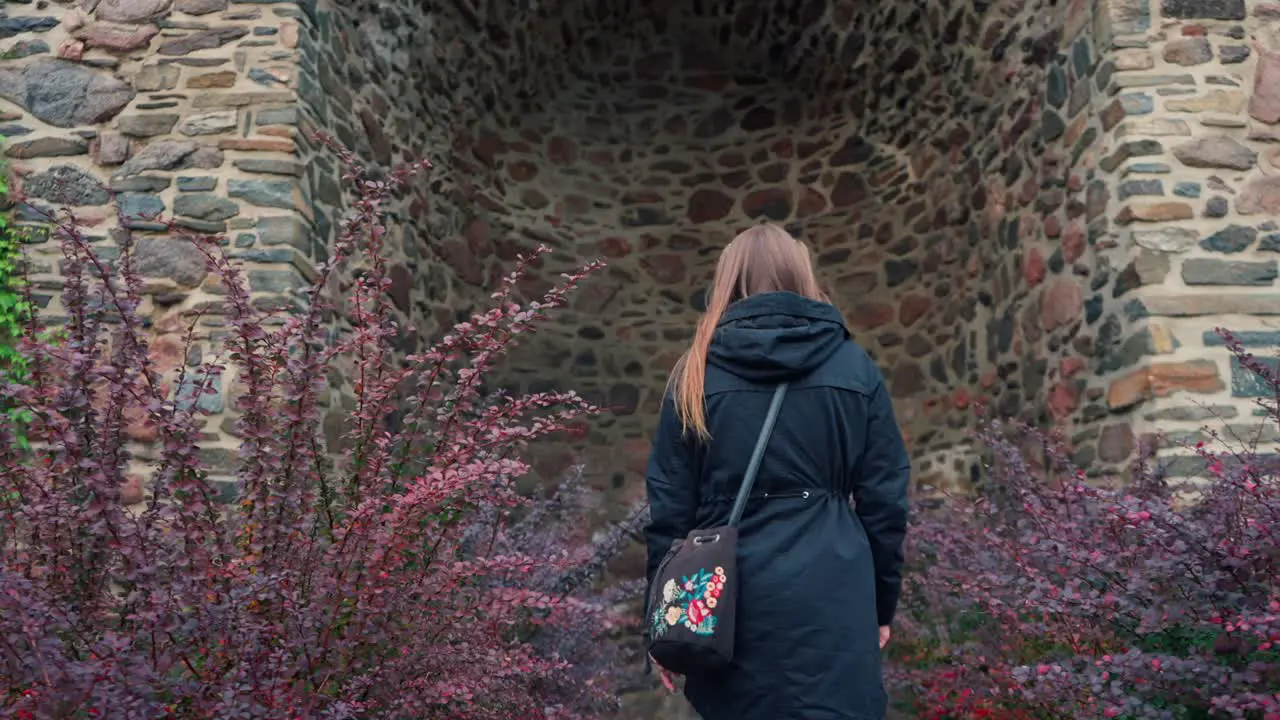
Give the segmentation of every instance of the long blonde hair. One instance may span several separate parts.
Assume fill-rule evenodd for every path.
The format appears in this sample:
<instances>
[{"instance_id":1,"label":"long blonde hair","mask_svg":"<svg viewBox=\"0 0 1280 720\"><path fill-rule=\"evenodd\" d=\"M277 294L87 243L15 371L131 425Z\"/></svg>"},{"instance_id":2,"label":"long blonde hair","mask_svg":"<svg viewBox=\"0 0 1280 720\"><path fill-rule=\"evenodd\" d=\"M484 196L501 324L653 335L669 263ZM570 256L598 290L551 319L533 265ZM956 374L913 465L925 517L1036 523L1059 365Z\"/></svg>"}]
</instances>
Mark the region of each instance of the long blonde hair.
<instances>
[{"instance_id":1,"label":"long blonde hair","mask_svg":"<svg viewBox=\"0 0 1280 720\"><path fill-rule=\"evenodd\" d=\"M707 300L707 308L699 323L690 347L673 368L668 385L685 432L694 432L701 440L709 438L705 415L704 389L708 348L723 314L732 302L760 293L788 291L822 302L829 301L819 286L807 247L778 225L766 224L753 227L737 235L721 253Z\"/></svg>"}]
</instances>

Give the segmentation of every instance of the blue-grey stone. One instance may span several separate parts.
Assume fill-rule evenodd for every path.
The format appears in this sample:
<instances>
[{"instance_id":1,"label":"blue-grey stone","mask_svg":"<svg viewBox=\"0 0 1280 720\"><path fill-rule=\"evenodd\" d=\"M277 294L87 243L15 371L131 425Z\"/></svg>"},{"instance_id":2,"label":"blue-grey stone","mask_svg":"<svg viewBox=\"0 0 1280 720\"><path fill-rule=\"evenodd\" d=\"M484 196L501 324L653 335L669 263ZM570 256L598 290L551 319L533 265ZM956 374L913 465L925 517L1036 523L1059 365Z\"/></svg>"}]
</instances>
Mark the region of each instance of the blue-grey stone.
<instances>
[{"instance_id":1,"label":"blue-grey stone","mask_svg":"<svg viewBox=\"0 0 1280 720\"><path fill-rule=\"evenodd\" d=\"M1082 37L1073 42L1071 56L1073 69L1077 78L1083 78L1088 77L1092 69L1092 63L1091 50L1088 38Z\"/></svg>"},{"instance_id":2,"label":"blue-grey stone","mask_svg":"<svg viewBox=\"0 0 1280 720\"><path fill-rule=\"evenodd\" d=\"M1106 172L1113 172L1123 163L1131 158L1158 155L1163 154L1164 150L1163 146L1158 140L1143 139L1121 142L1113 153L1102 158L1099 162L1099 167Z\"/></svg>"},{"instance_id":3,"label":"blue-grey stone","mask_svg":"<svg viewBox=\"0 0 1280 720\"><path fill-rule=\"evenodd\" d=\"M30 197L43 199L59 205L72 206L99 206L107 204L110 199L110 194L100 181L81 167L70 165L58 165L44 172L29 176L23 183L24 192Z\"/></svg>"},{"instance_id":4,"label":"blue-grey stone","mask_svg":"<svg viewBox=\"0 0 1280 720\"><path fill-rule=\"evenodd\" d=\"M238 204L226 198L210 193L181 194L174 200L174 213L207 221L224 221L240 214L240 208Z\"/></svg>"},{"instance_id":5,"label":"blue-grey stone","mask_svg":"<svg viewBox=\"0 0 1280 720\"><path fill-rule=\"evenodd\" d=\"M216 414L222 412L224 405L223 397L215 380L208 380L200 375L184 379L177 390L176 399L179 410L188 411L194 407L197 411L209 414ZM206 389L212 392L205 392Z\"/></svg>"},{"instance_id":6,"label":"blue-grey stone","mask_svg":"<svg viewBox=\"0 0 1280 720\"><path fill-rule=\"evenodd\" d=\"M283 85L284 82L270 73L258 68L251 68L248 73L248 77L261 85L268 86Z\"/></svg>"},{"instance_id":7,"label":"blue-grey stone","mask_svg":"<svg viewBox=\"0 0 1280 720\"><path fill-rule=\"evenodd\" d=\"M163 230L166 226L162 221L158 221L154 218L165 211L165 206L161 198L155 194L126 192L117 195L117 201L125 222L128 227L136 229L146 229Z\"/></svg>"},{"instance_id":8,"label":"blue-grey stone","mask_svg":"<svg viewBox=\"0 0 1280 720\"><path fill-rule=\"evenodd\" d=\"M133 100L136 94L129 84L111 74L62 60L40 59L25 67L0 70L0 96L23 107L38 119L57 127L68 128L97 124L113 118Z\"/></svg>"},{"instance_id":9,"label":"blue-grey stone","mask_svg":"<svg viewBox=\"0 0 1280 720\"><path fill-rule=\"evenodd\" d=\"M296 269L290 268L282 270L249 270L247 274L251 289L255 291L284 293L293 291L306 285L306 281Z\"/></svg>"},{"instance_id":10,"label":"blue-grey stone","mask_svg":"<svg viewBox=\"0 0 1280 720\"><path fill-rule=\"evenodd\" d=\"M1091 325L1098 320L1102 315L1104 304L1104 297L1100 294L1095 294L1086 300L1084 304L1086 323Z\"/></svg>"},{"instance_id":11,"label":"blue-grey stone","mask_svg":"<svg viewBox=\"0 0 1280 720\"><path fill-rule=\"evenodd\" d=\"M264 244L271 245L286 244L305 252L308 246L308 236L305 224L299 218L287 217L276 217L260 218L257 222L256 229L261 240Z\"/></svg>"},{"instance_id":12,"label":"blue-grey stone","mask_svg":"<svg viewBox=\"0 0 1280 720\"><path fill-rule=\"evenodd\" d=\"M1247 348L1256 347L1280 347L1280 330L1272 330L1270 331L1230 331L1231 335ZM1225 346L1226 342L1216 331L1210 330L1203 333L1203 344L1207 347L1218 347Z\"/></svg>"},{"instance_id":13,"label":"blue-grey stone","mask_svg":"<svg viewBox=\"0 0 1280 720\"><path fill-rule=\"evenodd\" d=\"M1280 252L1280 233L1272 233L1262 237L1258 247L1259 251L1274 252Z\"/></svg>"},{"instance_id":14,"label":"blue-grey stone","mask_svg":"<svg viewBox=\"0 0 1280 720\"><path fill-rule=\"evenodd\" d=\"M110 189L117 192L130 192L157 193L167 188L171 183L171 179L167 177L141 176L135 176L126 178L114 177L109 180Z\"/></svg>"},{"instance_id":15,"label":"blue-grey stone","mask_svg":"<svg viewBox=\"0 0 1280 720\"><path fill-rule=\"evenodd\" d=\"M278 125L296 125L298 121L298 109L291 107L290 108L262 110L257 112L256 117L256 124L259 126Z\"/></svg>"},{"instance_id":16,"label":"blue-grey stone","mask_svg":"<svg viewBox=\"0 0 1280 720\"><path fill-rule=\"evenodd\" d=\"M1184 282L1190 286L1208 285L1253 286L1271 286L1277 278L1277 264L1275 260L1260 262L1231 261L1208 258L1189 258L1183 261L1181 273Z\"/></svg>"},{"instance_id":17,"label":"blue-grey stone","mask_svg":"<svg viewBox=\"0 0 1280 720\"><path fill-rule=\"evenodd\" d=\"M51 52L51 48L48 43L40 39L34 39L16 42L4 56L4 59L13 60Z\"/></svg>"},{"instance_id":18,"label":"blue-grey stone","mask_svg":"<svg viewBox=\"0 0 1280 720\"><path fill-rule=\"evenodd\" d=\"M1167 174L1171 172L1171 167L1163 163L1139 162L1128 165L1124 174L1136 173L1134 174Z\"/></svg>"},{"instance_id":19,"label":"blue-grey stone","mask_svg":"<svg viewBox=\"0 0 1280 720\"><path fill-rule=\"evenodd\" d=\"M187 177L177 177L177 187L180 192L208 192L214 190L217 184L217 179L213 177Z\"/></svg>"},{"instance_id":20,"label":"blue-grey stone","mask_svg":"<svg viewBox=\"0 0 1280 720\"><path fill-rule=\"evenodd\" d=\"M1251 50L1248 46L1242 45L1224 45L1219 48L1219 55L1220 61L1224 64L1235 64L1242 63L1248 59L1251 54Z\"/></svg>"},{"instance_id":21,"label":"blue-grey stone","mask_svg":"<svg viewBox=\"0 0 1280 720\"><path fill-rule=\"evenodd\" d=\"M1149 317L1150 313L1148 309L1141 298L1134 298L1126 303L1124 307L1124 312L1127 320L1134 322Z\"/></svg>"},{"instance_id":22,"label":"blue-grey stone","mask_svg":"<svg viewBox=\"0 0 1280 720\"><path fill-rule=\"evenodd\" d=\"M175 219L175 224L180 227L192 230L199 233L208 234L216 234L224 232L226 228L226 221L208 221L195 219L188 217L179 217Z\"/></svg>"},{"instance_id":23,"label":"blue-grey stone","mask_svg":"<svg viewBox=\"0 0 1280 720\"><path fill-rule=\"evenodd\" d=\"M1175 195L1187 198L1196 198L1200 197L1202 189L1200 183L1189 181L1180 181L1176 183L1173 191Z\"/></svg>"},{"instance_id":24,"label":"blue-grey stone","mask_svg":"<svg viewBox=\"0 0 1280 720\"><path fill-rule=\"evenodd\" d=\"M1230 254L1242 252L1252 245L1258 236L1258 231L1253 228L1233 224L1203 239L1200 243L1201 247L1209 251Z\"/></svg>"},{"instance_id":25,"label":"blue-grey stone","mask_svg":"<svg viewBox=\"0 0 1280 720\"><path fill-rule=\"evenodd\" d=\"M918 263L910 259L889 259L884 264L884 268L886 279L886 283L888 287L895 287L915 276L919 268Z\"/></svg>"},{"instance_id":26,"label":"blue-grey stone","mask_svg":"<svg viewBox=\"0 0 1280 720\"><path fill-rule=\"evenodd\" d=\"M48 207L41 203L17 202L13 208L13 216L15 221L20 222L49 222L51 218L56 217L56 209Z\"/></svg>"},{"instance_id":27,"label":"blue-grey stone","mask_svg":"<svg viewBox=\"0 0 1280 720\"><path fill-rule=\"evenodd\" d=\"M1145 93L1126 93L1120 95L1119 98L1127 116L1149 114L1154 111L1154 99Z\"/></svg>"},{"instance_id":28,"label":"blue-grey stone","mask_svg":"<svg viewBox=\"0 0 1280 720\"><path fill-rule=\"evenodd\" d=\"M249 180L235 179L230 179L227 184L229 197L242 199L256 206L287 209L295 209L295 204L293 196L294 183L286 181Z\"/></svg>"},{"instance_id":29,"label":"blue-grey stone","mask_svg":"<svg viewBox=\"0 0 1280 720\"><path fill-rule=\"evenodd\" d=\"M14 17L0 16L0 39L7 39L21 34L33 32L47 32L58 25L59 21L56 17L48 16Z\"/></svg>"},{"instance_id":30,"label":"blue-grey stone","mask_svg":"<svg viewBox=\"0 0 1280 720\"><path fill-rule=\"evenodd\" d=\"M1099 64L1093 78L1095 85L1100 92L1105 92L1110 84L1113 75L1115 71L1115 63L1109 60L1105 60Z\"/></svg>"},{"instance_id":31,"label":"blue-grey stone","mask_svg":"<svg viewBox=\"0 0 1280 720\"><path fill-rule=\"evenodd\" d=\"M1047 142L1051 142L1063 136L1066 129L1066 125L1059 114L1051 109L1045 109L1042 113L1042 117L1041 122L1042 126L1041 130L1043 139Z\"/></svg>"},{"instance_id":32,"label":"blue-grey stone","mask_svg":"<svg viewBox=\"0 0 1280 720\"><path fill-rule=\"evenodd\" d=\"M1223 218L1229 213L1229 202L1225 197L1219 196L1214 196L1207 201L1204 213L1204 216L1210 218Z\"/></svg>"},{"instance_id":33,"label":"blue-grey stone","mask_svg":"<svg viewBox=\"0 0 1280 720\"><path fill-rule=\"evenodd\" d=\"M1162 9L1164 18L1193 19L1234 20L1244 20L1246 16L1245 9L1245 0L1162 0Z\"/></svg>"},{"instance_id":34,"label":"blue-grey stone","mask_svg":"<svg viewBox=\"0 0 1280 720\"><path fill-rule=\"evenodd\" d=\"M1244 398L1274 397L1276 390L1262 377L1242 365L1239 358L1233 357L1231 361L1231 387L1233 397ZM1280 377L1280 358L1255 356L1255 360L1261 365L1268 368L1274 377Z\"/></svg>"},{"instance_id":35,"label":"blue-grey stone","mask_svg":"<svg viewBox=\"0 0 1280 720\"><path fill-rule=\"evenodd\" d=\"M262 158L251 158L236 159L232 164L238 169L253 173L279 175L301 177L303 168L299 161L284 159Z\"/></svg>"},{"instance_id":36,"label":"blue-grey stone","mask_svg":"<svg viewBox=\"0 0 1280 720\"><path fill-rule=\"evenodd\" d=\"M8 125L0 125L0 137L5 138L9 138L18 137L30 134L34 130L26 126L14 124Z\"/></svg>"},{"instance_id":37,"label":"blue-grey stone","mask_svg":"<svg viewBox=\"0 0 1280 720\"><path fill-rule=\"evenodd\" d=\"M170 279L180 286L189 287L198 286L208 274L207 259L200 249L196 247L192 241L185 238L173 238L150 236L145 236L138 239L133 253L138 272L143 276Z\"/></svg>"},{"instance_id":38,"label":"blue-grey stone","mask_svg":"<svg viewBox=\"0 0 1280 720\"><path fill-rule=\"evenodd\" d=\"M275 248L263 248L234 251L229 255L233 258L262 263L289 263L293 261L296 251L288 247L279 247Z\"/></svg>"},{"instance_id":39,"label":"blue-grey stone","mask_svg":"<svg viewBox=\"0 0 1280 720\"><path fill-rule=\"evenodd\" d=\"M1112 19L1112 31L1116 36L1146 33L1150 29L1151 21L1151 12L1149 0L1115 0L1109 8ZM1145 39L1133 39L1132 44L1142 43L1145 48ZM1121 46L1126 43L1117 38L1116 45Z\"/></svg>"},{"instance_id":40,"label":"blue-grey stone","mask_svg":"<svg viewBox=\"0 0 1280 720\"><path fill-rule=\"evenodd\" d=\"M1138 180L1127 180L1120 182L1118 190L1118 195L1121 200L1127 199L1134 196L1160 196L1164 195L1164 189L1162 181L1155 179L1140 179Z\"/></svg>"},{"instance_id":41,"label":"blue-grey stone","mask_svg":"<svg viewBox=\"0 0 1280 720\"><path fill-rule=\"evenodd\" d=\"M1060 65L1054 65L1049 68L1046 79L1046 99L1050 106L1060 109L1066 101L1068 96L1067 76L1065 71Z\"/></svg>"}]
</instances>

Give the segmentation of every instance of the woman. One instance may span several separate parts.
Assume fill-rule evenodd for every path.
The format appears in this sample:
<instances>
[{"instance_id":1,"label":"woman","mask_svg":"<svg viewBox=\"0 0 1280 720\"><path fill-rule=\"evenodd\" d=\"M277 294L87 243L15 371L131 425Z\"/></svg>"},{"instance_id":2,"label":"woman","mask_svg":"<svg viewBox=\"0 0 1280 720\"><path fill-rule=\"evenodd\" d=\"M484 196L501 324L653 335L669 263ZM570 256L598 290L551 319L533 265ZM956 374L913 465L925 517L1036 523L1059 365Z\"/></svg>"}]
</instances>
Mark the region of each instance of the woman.
<instances>
[{"instance_id":1,"label":"woman","mask_svg":"<svg viewBox=\"0 0 1280 720\"><path fill-rule=\"evenodd\" d=\"M880 372L865 352L852 341L841 316L819 289L807 249L778 226L764 225L740 233L721 254L707 305L691 346L673 371L646 474L652 521L647 530L649 583L672 542L694 530L725 523L777 383L791 382L740 527L735 660L726 671L686 679L685 695L705 720L880 720L886 712L880 658L897 605L906 526L909 461ZM660 668L665 686L674 690L670 674Z\"/></svg>"}]
</instances>

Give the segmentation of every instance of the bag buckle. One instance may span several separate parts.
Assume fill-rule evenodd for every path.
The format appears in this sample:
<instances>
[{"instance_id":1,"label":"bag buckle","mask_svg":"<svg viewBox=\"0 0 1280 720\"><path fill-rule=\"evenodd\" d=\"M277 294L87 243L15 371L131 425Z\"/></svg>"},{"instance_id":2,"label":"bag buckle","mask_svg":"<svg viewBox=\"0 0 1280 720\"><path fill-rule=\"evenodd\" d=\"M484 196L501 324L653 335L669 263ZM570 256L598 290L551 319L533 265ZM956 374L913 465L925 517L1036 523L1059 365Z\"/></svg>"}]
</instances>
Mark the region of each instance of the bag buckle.
<instances>
[{"instance_id":1,"label":"bag buckle","mask_svg":"<svg viewBox=\"0 0 1280 720\"><path fill-rule=\"evenodd\" d=\"M721 536L718 533L713 536L700 536L693 538L694 545L701 545L705 543L709 543L718 542Z\"/></svg>"}]
</instances>

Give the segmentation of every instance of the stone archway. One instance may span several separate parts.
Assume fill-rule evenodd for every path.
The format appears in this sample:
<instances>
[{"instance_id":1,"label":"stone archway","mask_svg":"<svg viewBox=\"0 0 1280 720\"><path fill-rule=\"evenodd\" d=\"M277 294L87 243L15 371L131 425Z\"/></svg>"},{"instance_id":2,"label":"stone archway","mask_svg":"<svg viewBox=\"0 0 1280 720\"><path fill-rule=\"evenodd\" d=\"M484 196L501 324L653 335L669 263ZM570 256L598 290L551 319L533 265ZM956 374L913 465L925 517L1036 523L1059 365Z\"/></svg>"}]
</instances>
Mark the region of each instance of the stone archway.
<instances>
[{"instance_id":1,"label":"stone archway","mask_svg":"<svg viewBox=\"0 0 1280 720\"><path fill-rule=\"evenodd\" d=\"M34 203L72 203L102 229L110 253L105 186L122 193L129 213L169 211L197 230L229 232L263 302L287 301L322 256L341 202L332 161L310 144L309 130L328 130L380 167L426 154L437 166L428 185L398 208L393 300L405 317L404 349L415 347L483 299L485 287L520 250L545 241L558 249L539 269L543 281L595 254L611 263L559 325L525 348L504 376L513 386L574 386L619 409L589 435L585 454L606 502L633 497L662 380L690 330L715 250L744 225L768 218L785 224L815 248L823 280L889 378L923 481L963 475L964 439L975 403L1062 426L1090 468L1123 464L1148 431L1196 429L1207 406L1246 418L1257 389L1207 330L1219 323L1247 333L1255 343L1277 344L1276 237L1280 54L1274 5L1256 0L946 0L914 7L885 2L777 2L761 14L746 2L628 3L610 0L450 2L231 2L224 0L98 0L70 5L9 4L0 20L0 107L8 154ZM150 316L162 334L209 298L203 265L161 238L147 238ZM36 298L56 318L56 247L35 247ZM206 450L214 474L226 471L236 440L220 432ZM538 458L546 473L569 460L567 449ZM341 418L342 378L335 378L333 417ZM1195 473L1195 460L1183 457L1176 470Z\"/></svg>"},{"instance_id":2,"label":"stone archway","mask_svg":"<svg viewBox=\"0 0 1280 720\"><path fill-rule=\"evenodd\" d=\"M6 153L32 204L73 204L100 235L104 258L113 253L107 187L120 193L128 215L172 211L187 227L230 235L232 257L247 265L256 303L291 303L326 247L343 202L333 161L309 141L310 130L330 131L376 166L429 156L436 166L429 182L395 209L392 299L404 318L403 349L411 350L484 300L486 287L520 251L544 242L554 247L528 292L593 255L611 262L556 325L527 345L504 371L504 382L524 388L572 387L616 408L577 448L544 448L535 460L545 476L584 454L606 516L639 496L649 433L667 370L688 338L716 252L738 229L765 219L784 223L813 247L824 282L888 377L920 481L947 484L966 475L966 439L975 405L1060 426L1090 470L1124 465L1150 432L1193 433L1212 413L1250 423L1252 400L1267 392L1237 365L1210 329L1230 326L1260 350L1280 346L1276 253L1280 251L1280 10L1263 0L942 0L921 4L835 0L628 2L621 0L356 1L88 0L78 3L10 3L0 13L0 126ZM149 282L142 312L155 329L162 370L210 357L220 328L211 320L186 358L179 335L217 289L200 260L135 217ZM213 413L201 454L216 480L232 481L237 440L225 430L234 379L200 402ZM45 320L58 320L58 248L35 234L30 269ZM341 427L345 378L334 376L326 428ZM1194 475L1200 460L1175 447L1163 447L1173 473ZM137 432L142 458L156 438ZM19 206L19 223L37 217Z\"/></svg>"},{"instance_id":3,"label":"stone archway","mask_svg":"<svg viewBox=\"0 0 1280 720\"><path fill-rule=\"evenodd\" d=\"M575 387L619 411L591 433L586 451L597 483L610 496L634 497L665 375L689 336L716 251L739 229L763 219L782 223L813 246L823 280L864 344L884 367L923 482L947 484L968 474L966 440L976 405L1064 428L1083 463L1096 468L1125 463L1154 423L1196 421L1182 406L1216 394L1233 407L1250 393L1226 387L1233 370L1205 332L1205 315L1243 313L1266 325L1256 288L1273 282L1274 260L1239 269L1215 255L1224 214L1247 234L1276 199L1273 182L1259 176L1257 143L1273 136L1275 93L1260 79L1276 62L1274 50L1251 55L1240 38L1267 34L1269 11L1211 3L956 1L910 7L892 3L774 2L766 13L743 2L635 3L583 0L569 3L493 2L479 8L381 9L330 15L335 26L348 21L346 44L320 58L351 69L355 36L371 47L383 84L361 88L378 123L361 114L373 151L398 145L437 153L435 196L410 206L410 236L427 245L413 277L441 318L476 294L517 251L545 241L557 249L541 269L547 279L596 254L609 260L609 269L581 293L565 324L536 339L506 371L511 385ZM570 460L569 453L552 449L539 463L547 474ZM1236 171L1229 184L1213 173Z\"/></svg>"},{"instance_id":4,"label":"stone archway","mask_svg":"<svg viewBox=\"0 0 1280 720\"><path fill-rule=\"evenodd\" d=\"M370 29L372 16L352 10L348 32L373 47L394 92L366 91L374 115L372 157L395 145L437 152L435 195L410 204L412 236L449 270L445 279L414 274L421 299L448 284L447 307L465 306L519 250L544 242L557 249L540 270L549 279L592 256L604 256L610 267L581 292L567 321L528 343L504 376L513 385L574 387L616 410L590 437L588 459L601 490L634 495L666 374L689 338L718 249L750 222L782 222L812 246L823 282L885 372L924 479L946 481L966 474L964 443L975 402L987 401L1006 414L1037 414L1070 335L1080 329L1081 290L1074 281L1048 277L1091 271L1081 200L1069 207L1072 187L1064 120L1044 99L1074 116L1089 116L1091 76L1099 61L1089 38L1063 38L1064 12L1047 4L954 2L917 10L896 4L795 2L764 14L745 3L654 4L575 2L555 6L496 3L477 13L441 12L415 24L408 13ZM539 463L548 472L569 461L570 454L554 448ZM1053 94L1069 80L1077 90L1070 106Z\"/></svg>"}]
</instances>

